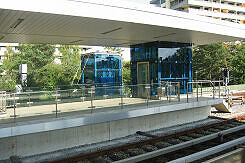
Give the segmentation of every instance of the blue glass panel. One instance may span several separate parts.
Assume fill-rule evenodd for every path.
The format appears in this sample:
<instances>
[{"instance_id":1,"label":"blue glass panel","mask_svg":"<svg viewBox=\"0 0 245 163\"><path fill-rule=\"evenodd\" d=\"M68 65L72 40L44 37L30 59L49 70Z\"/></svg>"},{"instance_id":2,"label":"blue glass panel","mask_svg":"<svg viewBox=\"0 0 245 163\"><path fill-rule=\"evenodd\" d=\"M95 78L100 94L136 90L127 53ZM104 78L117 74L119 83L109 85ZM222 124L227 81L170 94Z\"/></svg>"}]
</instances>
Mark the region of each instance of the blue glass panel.
<instances>
[{"instance_id":1,"label":"blue glass panel","mask_svg":"<svg viewBox=\"0 0 245 163\"><path fill-rule=\"evenodd\" d=\"M192 80L192 72L191 74L192 68L191 64L192 56L192 47L188 44L177 43L165 42L152 42L143 44L135 45L131 47L131 61L132 83L137 85L137 62L149 62L150 74L150 82L153 83L161 82L162 80L171 81L176 81L180 82L181 86L181 93L187 93L186 86L187 82ZM153 96L155 92L152 92Z\"/></svg>"},{"instance_id":2,"label":"blue glass panel","mask_svg":"<svg viewBox=\"0 0 245 163\"><path fill-rule=\"evenodd\" d=\"M121 60L121 56L117 55L97 54L89 54L89 60L86 61L84 56L82 56L81 62L82 68L82 70L85 64L84 74L82 76L82 83L85 84L94 84L96 87L101 86L120 86L122 83ZM102 88L95 94L98 95L110 94L117 93L118 95L118 89L116 93L114 88L109 91L108 88L105 92Z\"/></svg>"}]
</instances>

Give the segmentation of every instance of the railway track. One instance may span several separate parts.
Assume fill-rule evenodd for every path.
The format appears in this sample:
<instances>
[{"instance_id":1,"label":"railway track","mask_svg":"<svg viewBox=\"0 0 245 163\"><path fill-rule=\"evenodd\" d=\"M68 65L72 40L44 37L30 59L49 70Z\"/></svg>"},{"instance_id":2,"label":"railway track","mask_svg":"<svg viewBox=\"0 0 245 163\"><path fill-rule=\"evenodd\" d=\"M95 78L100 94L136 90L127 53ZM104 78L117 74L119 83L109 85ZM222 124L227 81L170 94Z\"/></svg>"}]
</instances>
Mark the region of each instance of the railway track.
<instances>
[{"instance_id":1,"label":"railway track","mask_svg":"<svg viewBox=\"0 0 245 163\"><path fill-rule=\"evenodd\" d=\"M149 139L137 142L115 147L109 149L96 151L91 153L82 154L68 158L52 161L53 163L58 162L66 162L89 163L105 163L114 162L118 163L141 162L185 162L200 162L208 158L212 155L235 147L245 142L245 123L238 121L243 119L244 117L235 119L228 120L224 120L220 122L201 127L163 136L157 136L142 132L136 132L139 134L144 136L149 137Z\"/></svg>"}]
</instances>

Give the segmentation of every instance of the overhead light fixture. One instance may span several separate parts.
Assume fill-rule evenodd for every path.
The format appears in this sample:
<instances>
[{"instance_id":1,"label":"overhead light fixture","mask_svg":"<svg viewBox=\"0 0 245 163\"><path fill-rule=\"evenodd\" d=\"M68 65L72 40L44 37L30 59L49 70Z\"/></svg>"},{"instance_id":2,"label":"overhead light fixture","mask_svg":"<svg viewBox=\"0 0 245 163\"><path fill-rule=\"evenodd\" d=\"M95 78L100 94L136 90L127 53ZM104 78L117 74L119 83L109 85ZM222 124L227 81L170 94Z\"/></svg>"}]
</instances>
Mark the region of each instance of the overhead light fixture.
<instances>
[{"instance_id":1,"label":"overhead light fixture","mask_svg":"<svg viewBox=\"0 0 245 163\"><path fill-rule=\"evenodd\" d=\"M100 34L106 34L114 32L118 30L122 29L122 27L117 28L109 31L107 31Z\"/></svg>"},{"instance_id":2,"label":"overhead light fixture","mask_svg":"<svg viewBox=\"0 0 245 163\"><path fill-rule=\"evenodd\" d=\"M168 36L177 34L175 33L171 33L169 34L164 35L153 37L154 38L159 38Z\"/></svg>"},{"instance_id":3,"label":"overhead light fixture","mask_svg":"<svg viewBox=\"0 0 245 163\"><path fill-rule=\"evenodd\" d=\"M15 29L15 28L21 24L21 23L25 20L20 18L16 20L10 27L11 28Z\"/></svg>"},{"instance_id":4,"label":"overhead light fixture","mask_svg":"<svg viewBox=\"0 0 245 163\"><path fill-rule=\"evenodd\" d=\"M70 44L79 43L77 42L82 42L84 40L77 40L69 42Z\"/></svg>"},{"instance_id":5,"label":"overhead light fixture","mask_svg":"<svg viewBox=\"0 0 245 163\"><path fill-rule=\"evenodd\" d=\"M0 40L4 39L5 36L0 36Z\"/></svg>"},{"instance_id":6,"label":"overhead light fixture","mask_svg":"<svg viewBox=\"0 0 245 163\"><path fill-rule=\"evenodd\" d=\"M131 43L128 42L123 43L115 44L119 46L120 45L126 45Z\"/></svg>"}]
</instances>

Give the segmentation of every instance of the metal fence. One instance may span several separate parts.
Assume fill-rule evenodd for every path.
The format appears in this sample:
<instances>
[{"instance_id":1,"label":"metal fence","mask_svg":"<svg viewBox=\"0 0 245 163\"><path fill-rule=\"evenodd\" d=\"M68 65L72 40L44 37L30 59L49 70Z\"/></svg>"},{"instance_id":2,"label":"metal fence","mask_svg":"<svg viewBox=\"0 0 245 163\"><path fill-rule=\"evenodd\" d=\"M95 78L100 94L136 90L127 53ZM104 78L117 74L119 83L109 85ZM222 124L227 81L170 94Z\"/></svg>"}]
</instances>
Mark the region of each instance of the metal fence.
<instances>
[{"instance_id":1,"label":"metal fence","mask_svg":"<svg viewBox=\"0 0 245 163\"><path fill-rule=\"evenodd\" d=\"M200 80L196 81L188 82L187 87L187 95L186 99L188 103L190 96L191 98L195 97L196 100L199 101L199 98L202 97L212 97L213 99L216 98L221 98L221 92L225 92L225 87L221 85L223 85L223 81L217 81L204 80ZM189 89L190 91L189 87L193 88L191 90L190 92Z\"/></svg>"},{"instance_id":2,"label":"metal fence","mask_svg":"<svg viewBox=\"0 0 245 163\"><path fill-rule=\"evenodd\" d=\"M6 114L7 102L7 96L5 91L0 91L0 116Z\"/></svg>"},{"instance_id":3,"label":"metal fence","mask_svg":"<svg viewBox=\"0 0 245 163\"><path fill-rule=\"evenodd\" d=\"M12 117L17 118L33 117L38 116L51 115L57 117L61 117L70 114L68 115L86 114L90 114L96 112L104 112L110 110L144 108L154 107L164 105L171 103L198 101L202 98L221 98L221 81L194 81L187 84L192 89L186 89L189 90L186 94L180 94L180 82L166 82L159 83L131 85L111 86L106 86L96 87L93 85L78 85L57 87L52 90L40 91L33 91L39 88L30 88L26 89L21 93L0 94L0 104L1 111L7 113L6 119Z\"/></svg>"}]
</instances>

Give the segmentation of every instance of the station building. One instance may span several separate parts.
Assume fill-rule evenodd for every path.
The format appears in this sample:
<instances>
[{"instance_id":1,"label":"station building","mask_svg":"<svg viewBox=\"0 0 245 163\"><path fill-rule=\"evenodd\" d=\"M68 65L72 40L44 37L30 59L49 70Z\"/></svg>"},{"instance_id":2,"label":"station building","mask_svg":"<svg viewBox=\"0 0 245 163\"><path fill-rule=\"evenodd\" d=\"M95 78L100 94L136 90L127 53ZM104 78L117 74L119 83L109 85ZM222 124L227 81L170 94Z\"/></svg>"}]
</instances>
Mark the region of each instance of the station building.
<instances>
[{"instance_id":1,"label":"station building","mask_svg":"<svg viewBox=\"0 0 245 163\"><path fill-rule=\"evenodd\" d=\"M131 67L132 81L133 85L138 84L150 84L151 90L151 96L157 96L158 90L157 90L163 83L168 82L180 83L180 93L187 93L187 83L192 81L192 63L191 65L192 57L192 46L191 44L171 42L162 42L156 41L158 42L153 42L135 45L131 45ZM146 96L145 93L147 92L143 85L140 89L139 87L137 91L138 96ZM189 93L191 90L191 86L189 83Z\"/></svg>"},{"instance_id":2,"label":"station building","mask_svg":"<svg viewBox=\"0 0 245 163\"><path fill-rule=\"evenodd\" d=\"M9 0L1 2L0 11L0 42L37 43L64 44L71 44L97 46L131 47L133 79L134 83L156 83L167 81L181 81L181 90L184 94L187 90L186 82L191 80L191 45L201 45L220 42L239 40L245 40L245 29L244 25L167 9L142 5L135 5L115 0L98 1L94 0L70 0L48 1L49 8L45 0L24 0L20 1ZM122 107L119 104L127 103L119 98L116 104L106 108L99 108L103 104L111 104L111 99L106 99L99 101L97 112L88 109L89 104L83 101L79 103L78 111L74 111L71 104L65 107L71 111L65 117L49 118L55 114L47 116L43 115L38 120L36 115L30 118L26 118L24 122L12 121L13 123L5 124L0 127L0 159L7 159L11 156L15 155L23 157L47 152L51 152L80 145L96 143L115 139L133 134L137 131L148 131L206 119L210 114L211 105L220 104L224 100L220 98L213 98L193 99L188 101L184 98L170 105L159 100L156 104L141 98L141 103L135 103L139 99L129 96L129 102ZM143 89L138 93L143 95ZM107 60L101 56L100 60ZM99 81L105 78L98 78ZM32 108L27 111L34 111Z\"/></svg>"}]
</instances>

